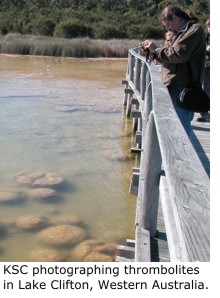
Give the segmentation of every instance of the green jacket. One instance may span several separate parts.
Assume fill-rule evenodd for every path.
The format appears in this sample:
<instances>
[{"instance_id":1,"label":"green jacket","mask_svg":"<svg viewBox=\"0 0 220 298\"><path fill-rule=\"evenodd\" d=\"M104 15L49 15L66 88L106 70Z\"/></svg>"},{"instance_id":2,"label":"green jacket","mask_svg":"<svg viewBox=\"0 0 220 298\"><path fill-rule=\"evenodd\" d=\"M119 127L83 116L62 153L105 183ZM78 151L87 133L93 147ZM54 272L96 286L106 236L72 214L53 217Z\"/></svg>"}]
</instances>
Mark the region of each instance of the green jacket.
<instances>
[{"instance_id":1,"label":"green jacket","mask_svg":"<svg viewBox=\"0 0 220 298\"><path fill-rule=\"evenodd\" d=\"M193 82L197 85L201 85L203 80L204 71L205 63L206 41L205 33L201 26L191 21L189 21L185 29L179 31L172 42L171 46L165 48L161 48L157 50L156 57L162 64L162 78L165 86L178 85L185 87L188 87Z\"/></svg>"}]
</instances>

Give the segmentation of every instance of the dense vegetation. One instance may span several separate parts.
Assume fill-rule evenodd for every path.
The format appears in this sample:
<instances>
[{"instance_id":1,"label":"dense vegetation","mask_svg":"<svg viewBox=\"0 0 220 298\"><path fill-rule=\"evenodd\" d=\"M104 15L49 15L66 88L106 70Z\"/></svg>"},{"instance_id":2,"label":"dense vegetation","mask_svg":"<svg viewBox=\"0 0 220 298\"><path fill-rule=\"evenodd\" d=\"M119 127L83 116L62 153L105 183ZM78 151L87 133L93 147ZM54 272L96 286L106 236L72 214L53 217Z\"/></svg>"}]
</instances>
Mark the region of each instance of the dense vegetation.
<instances>
[{"instance_id":1,"label":"dense vegetation","mask_svg":"<svg viewBox=\"0 0 220 298\"><path fill-rule=\"evenodd\" d=\"M101 57L116 57L118 58L127 57L128 53L128 49L136 47L140 42L140 40L124 39L110 39L106 40L100 39L92 39L87 37L83 38L74 38L72 39L43 36L23 35L16 33L9 33L4 36L0 36L0 53L9 54L29 55L50 56L75 57L88 57L92 58Z\"/></svg>"},{"instance_id":2,"label":"dense vegetation","mask_svg":"<svg viewBox=\"0 0 220 298\"><path fill-rule=\"evenodd\" d=\"M180 0L176 1L164 0L149 0L145 1L141 0L18 0L1 0L0 5L0 34L4 35L10 32L15 32L23 34L41 35L66 38L89 37L96 39L107 39L116 38L141 39L147 37L161 38L164 33L164 28L159 24L158 19L160 12L167 4L176 2L181 5L184 9L192 9L195 14L199 17L201 23L204 23L209 13L209 0Z\"/></svg>"},{"instance_id":3,"label":"dense vegetation","mask_svg":"<svg viewBox=\"0 0 220 298\"><path fill-rule=\"evenodd\" d=\"M174 2L182 6L184 10L191 9L199 19L200 23L205 27L205 22L209 14L209 0L149 0L145 1L141 0L1 0L0 5L0 53L21 54L79 57L126 57L128 49L137 45L139 41L147 37L157 39L164 39L165 28L159 23L159 16L162 9L167 5Z\"/></svg>"}]
</instances>

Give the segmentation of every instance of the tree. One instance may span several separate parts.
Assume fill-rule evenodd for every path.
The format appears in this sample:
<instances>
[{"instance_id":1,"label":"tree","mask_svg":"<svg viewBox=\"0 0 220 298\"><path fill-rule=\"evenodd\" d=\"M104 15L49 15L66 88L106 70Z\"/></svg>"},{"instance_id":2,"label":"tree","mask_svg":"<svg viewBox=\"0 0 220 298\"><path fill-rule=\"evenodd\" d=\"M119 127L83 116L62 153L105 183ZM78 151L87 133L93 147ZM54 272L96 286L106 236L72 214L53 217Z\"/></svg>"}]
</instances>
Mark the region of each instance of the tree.
<instances>
[{"instance_id":1,"label":"tree","mask_svg":"<svg viewBox=\"0 0 220 298\"><path fill-rule=\"evenodd\" d=\"M147 7L146 2L147 1L139 0L127 0L127 4L130 8L134 9L136 12L139 11L146 10Z\"/></svg>"},{"instance_id":2,"label":"tree","mask_svg":"<svg viewBox=\"0 0 220 298\"><path fill-rule=\"evenodd\" d=\"M55 23L52 19L42 16L36 20L35 21L33 25L33 33L38 35L53 36L54 29L56 24Z\"/></svg>"},{"instance_id":3,"label":"tree","mask_svg":"<svg viewBox=\"0 0 220 298\"><path fill-rule=\"evenodd\" d=\"M18 30L21 33L51 35L51 34L73 36L79 35L83 37L86 33L89 36L104 36L118 38L122 38L126 36L134 39L137 35L141 35L141 32L135 29L140 28L146 25L161 27L163 26L157 22L162 9L169 4L174 3L178 4L185 10L189 8L196 14L203 25L209 14L209 0L117 0L26 0L0 0L0 32L5 33ZM71 24L63 24L68 21L77 20L78 24L76 24L71 28ZM75 30L76 26L79 25L79 29Z\"/></svg>"},{"instance_id":4,"label":"tree","mask_svg":"<svg viewBox=\"0 0 220 298\"><path fill-rule=\"evenodd\" d=\"M83 25L79 21L75 20L74 21L70 20L69 20L67 21L66 21L59 23L56 27L54 35L58 37L68 38L85 37L92 37L93 35L93 31L91 27Z\"/></svg>"},{"instance_id":5,"label":"tree","mask_svg":"<svg viewBox=\"0 0 220 298\"><path fill-rule=\"evenodd\" d=\"M102 24L96 32L96 38L103 39L121 38L126 38L127 36L126 32L119 27L113 26L115 25L107 24Z\"/></svg>"}]
</instances>

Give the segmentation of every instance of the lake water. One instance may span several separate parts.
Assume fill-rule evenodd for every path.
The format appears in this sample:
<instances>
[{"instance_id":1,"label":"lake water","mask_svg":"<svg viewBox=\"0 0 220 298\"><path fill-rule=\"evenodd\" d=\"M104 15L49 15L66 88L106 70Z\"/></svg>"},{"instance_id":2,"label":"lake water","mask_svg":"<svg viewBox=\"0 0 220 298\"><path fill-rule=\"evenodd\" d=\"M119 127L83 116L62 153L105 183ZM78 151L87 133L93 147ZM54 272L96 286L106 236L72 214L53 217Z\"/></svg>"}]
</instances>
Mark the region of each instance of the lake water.
<instances>
[{"instance_id":1,"label":"lake water","mask_svg":"<svg viewBox=\"0 0 220 298\"><path fill-rule=\"evenodd\" d=\"M39 240L40 230L25 230L18 226L18 219L28 215L46 218L49 226L57 226L61 216L73 215L79 217L86 234L86 239L92 239L119 244L124 244L127 238L134 239L135 198L128 193L132 168L138 161L138 156L129 152L134 139L131 133L131 120L124 121L121 109L124 87L121 82L125 75L127 64L127 60L96 60L41 57L12 57L0 56L0 143L1 147L0 162L0 191L19 191L24 193L24 198L13 203L5 202L0 202L0 261L30 261L33 253L43 249L55 249ZM34 199L28 195L30 187L19 185L16 180L17 175L25 172L38 173L55 173L64 177L64 185L55 188L59 196L54 199L48 200ZM76 261L67 254L73 249L73 246L54 248L65 253L65 261Z\"/></svg>"}]
</instances>

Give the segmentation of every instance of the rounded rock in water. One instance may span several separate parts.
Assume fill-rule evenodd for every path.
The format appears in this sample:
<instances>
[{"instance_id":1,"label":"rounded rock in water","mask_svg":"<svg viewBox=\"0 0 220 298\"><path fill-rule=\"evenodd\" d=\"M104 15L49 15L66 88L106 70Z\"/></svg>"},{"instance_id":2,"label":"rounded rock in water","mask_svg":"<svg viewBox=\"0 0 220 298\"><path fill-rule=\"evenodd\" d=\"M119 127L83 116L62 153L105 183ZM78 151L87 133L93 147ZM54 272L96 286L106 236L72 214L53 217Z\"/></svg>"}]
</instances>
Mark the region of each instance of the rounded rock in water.
<instances>
[{"instance_id":1,"label":"rounded rock in water","mask_svg":"<svg viewBox=\"0 0 220 298\"><path fill-rule=\"evenodd\" d=\"M69 225L61 225L59 226L51 227L44 230L40 232L38 236L41 242L48 245L53 246L68 246L76 244L80 242L85 238L86 234L84 230L78 227Z\"/></svg>"},{"instance_id":2,"label":"rounded rock in water","mask_svg":"<svg viewBox=\"0 0 220 298\"><path fill-rule=\"evenodd\" d=\"M123 162L128 161L134 159L134 157L129 153L124 153L118 150L106 150L103 154L105 158L109 158L107 159Z\"/></svg>"},{"instance_id":3,"label":"rounded rock in water","mask_svg":"<svg viewBox=\"0 0 220 298\"><path fill-rule=\"evenodd\" d=\"M104 254L96 252L92 252L86 256L85 257L83 260L85 262L113 262L114 260L115 259L111 256Z\"/></svg>"},{"instance_id":4,"label":"rounded rock in water","mask_svg":"<svg viewBox=\"0 0 220 298\"><path fill-rule=\"evenodd\" d=\"M25 172L23 173L22 173L16 176L16 181L21 185L28 186L32 186L32 184L33 184L35 180L42 178L45 174L40 172Z\"/></svg>"},{"instance_id":5,"label":"rounded rock in water","mask_svg":"<svg viewBox=\"0 0 220 298\"><path fill-rule=\"evenodd\" d=\"M64 182L64 178L61 176L55 173L45 173L44 176L40 178L35 180L32 185L34 187L51 187L59 185L63 183Z\"/></svg>"},{"instance_id":6,"label":"rounded rock in water","mask_svg":"<svg viewBox=\"0 0 220 298\"><path fill-rule=\"evenodd\" d=\"M19 201L23 199L24 197L24 195L20 192L8 190L0 190L0 203L11 203Z\"/></svg>"},{"instance_id":7,"label":"rounded rock in water","mask_svg":"<svg viewBox=\"0 0 220 298\"><path fill-rule=\"evenodd\" d=\"M101 262L113 262L115 259L117 247L117 244L113 243L110 243L97 240L85 240L78 245L73 249L71 253L71 257L73 261L77 261L92 262L90 261L96 262L94 261Z\"/></svg>"},{"instance_id":8,"label":"rounded rock in water","mask_svg":"<svg viewBox=\"0 0 220 298\"><path fill-rule=\"evenodd\" d=\"M81 223L81 221L77 216L73 215L67 215L63 214L65 215L61 215L53 218L52 223L58 225L71 225L75 226L76 225L80 225Z\"/></svg>"},{"instance_id":9,"label":"rounded rock in water","mask_svg":"<svg viewBox=\"0 0 220 298\"><path fill-rule=\"evenodd\" d=\"M51 187L59 185L63 183L64 182L64 178L61 176L55 173L48 173L36 172L38 173L30 172L25 172L16 176L16 181L20 184L25 186L34 187Z\"/></svg>"},{"instance_id":10,"label":"rounded rock in water","mask_svg":"<svg viewBox=\"0 0 220 298\"><path fill-rule=\"evenodd\" d=\"M38 230L45 227L47 224L47 220L43 217L32 215L25 215L27 216L23 216L19 217L16 223L16 225L17 227L27 231L31 231Z\"/></svg>"},{"instance_id":11,"label":"rounded rock in water","mask_svg":"<svg viewBox=\"0 0 220 298\"><path fill-rule=\"evenodd\" d=\"M35 199L40 200L49 199L53 197L56 197L57 196L57 192L53 189L49 188L37 188L35 189L30 189L28 192L28 196Z\"/></svg>"},{"instance_id":12,"label":"rounded rock in water","mask_svg":"<svg viewBox=\"0 0 220 298\"><path fill-rule=\"evenodd\" d=\"M64 253L51 249L40 249L38 250L32 251L30 256L31 260L31 261L36 262L60 262L65 261L66 257Z\"/></svg>"}]
</instances>

